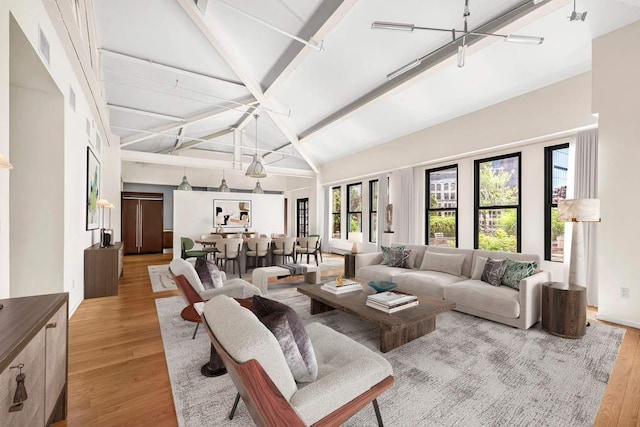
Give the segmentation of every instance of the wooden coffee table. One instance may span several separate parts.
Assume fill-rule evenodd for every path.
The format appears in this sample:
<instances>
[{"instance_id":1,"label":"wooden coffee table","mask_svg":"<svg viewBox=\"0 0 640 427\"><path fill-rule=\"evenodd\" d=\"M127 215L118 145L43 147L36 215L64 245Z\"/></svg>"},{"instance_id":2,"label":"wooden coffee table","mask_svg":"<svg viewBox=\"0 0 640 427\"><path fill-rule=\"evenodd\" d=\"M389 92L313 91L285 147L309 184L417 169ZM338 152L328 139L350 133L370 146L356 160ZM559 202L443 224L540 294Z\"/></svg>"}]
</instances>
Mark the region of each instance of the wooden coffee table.
<instances>
[{"instance_id":1,"label":"wooden coffee table","mask_svg":"<svg viewBox=\"0 0 640 427\"><path fill-rule=\"evenodd\" d=\"M298 292L310 297L310 311L312 315L335 309L343 311L358 318L378 326L380 330L380 351L385 353L435 330L436 324L436 315L455 308L455 304L414 291L410 292L419 298L419 305L390 314L366 306L366 299L368 295L375 293L367 284L366 280L355 279L363 285L363 290L337 295L321 290L321 284L315 285L304 285L297 288ZM402 292L402 286L396 289Z\"/></svg>"}]
</instances>

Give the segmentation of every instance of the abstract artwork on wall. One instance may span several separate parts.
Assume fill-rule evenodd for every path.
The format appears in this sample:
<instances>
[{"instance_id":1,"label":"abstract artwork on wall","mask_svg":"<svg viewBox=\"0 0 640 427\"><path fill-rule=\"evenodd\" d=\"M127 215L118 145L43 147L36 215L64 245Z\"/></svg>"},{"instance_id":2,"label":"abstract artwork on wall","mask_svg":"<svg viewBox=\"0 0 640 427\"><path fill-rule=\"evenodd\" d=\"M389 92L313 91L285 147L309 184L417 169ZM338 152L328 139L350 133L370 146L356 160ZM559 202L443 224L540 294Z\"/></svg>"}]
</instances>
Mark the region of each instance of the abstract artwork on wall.
<instances>
[{"instance_id":1,"label":"abstract artwork on wall","mask_svg":"<svg viewBox=\"0 0 640 427\"><path fill-rule=\"evenodd\" d=\"M214 209L213 213L214 219L214 228L221 227L238 227L247 228L251 227L251 201L247 200L214 200Z\"/></svg>"},{"instance_id":2,"label":"abstract artwork on wall","mask_svg":"<svg viewBox=\"0 0 640 427\"><path fill-rule=\"evenodd\" d=\"M99 228L99 210L96 203L99 198L100 172L100 163L90 147L87 147L87 160L86 191L86 230L91 230Z\"/></svg>"}]
</instances>

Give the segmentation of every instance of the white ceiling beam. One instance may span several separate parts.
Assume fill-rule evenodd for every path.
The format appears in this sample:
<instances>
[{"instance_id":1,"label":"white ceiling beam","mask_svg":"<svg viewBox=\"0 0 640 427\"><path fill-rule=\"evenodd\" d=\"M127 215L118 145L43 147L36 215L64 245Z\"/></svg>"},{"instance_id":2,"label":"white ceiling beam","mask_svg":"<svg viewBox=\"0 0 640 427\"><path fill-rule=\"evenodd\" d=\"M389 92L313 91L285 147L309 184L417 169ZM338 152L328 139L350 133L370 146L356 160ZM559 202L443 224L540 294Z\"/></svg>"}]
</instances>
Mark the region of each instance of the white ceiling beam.
<instances>
[{"instance_id":1,"label":"white ceiling beam","mask_svg":"<svg viewBox=\"0 0 640 427\"><path fill-rule=\"evenodd\" d=\"M403 90L414 83L428 71L438 66L456 55L458 47L463 41L459 39L448 43L426 55L420 65L391 80L386 82L311 126L300 134L300 142L305 142L314 134L337 122L342 120L375 101ZM531 0L524 0L506 12L473 30L480 32L491 33L498 32L505 27L519 21L523 26L567 4L571 0L553 0L534 5ZM466 36L466 45L470 46L483 41L486 37L475 35Z\"/></svg>"},{"instance_id":2,"label":"white ceiling beam","mask_svg":"<svg viewBox=\"0 0 640 427\"><path fill-rule=\"evenodd\" d=\"M159 134L170 132L178 129L181 127L197 123L227 112L233 109L238 103L247 104L252 104L256 102L255 97L249 97L235 103L227 103L211 110L185 119L184 123L176 124L168 124L151 129L147 132L142 132L122 138L120 146L122 148L153 137Z\"/></svg>"},{"instance_id":3,"label":"white ceiling beam","mask_svg":"<svg viewBox=\"0 0 640 427\"><path fill-rule=\"evenodd\" d=\"M234 53L225 44L217 33L218 29L210 27L204 19L196 5L190 0L176 0L208 40L244 84L250 92L262 106L274 110L270 101L265 95L260 85L248 72L241 64ZM315 172L319 172L317 167L305 152L300 148L298 136L279 115L267 110L267 113L275 124L290 142L295 146L302 157Z\"/></svg>"},{"instance_id":4,"label":"white ceiling beam","mask_svg":"<svg viewBox=\"0 0 640 427\"><path fill-rule=\"evenodd\" d=\"M233 169L233 161L229 161L174 155L125 150L121 150L121 160L127 162L134 162L183 167L190 167L206 169ZM270 175L289 176L294 177L313 178L317 175L313 171L300 169L265 166L265 168Z\"/></svg>"},{"instance_id":5,"label":"white ceiling beam","mask_svg":"<svg viewBox=\"0 0 640 427\"><path fill-rule=\"evenodd\" d=\"M107 103L107 107L111 110L120 111L140 115L168 120L176 122L185 122L185 118L169 115L159 113L130 107L112 104Z\"/></svg>"},{"instance_id":6,"label":"white ceiling beam","mask_svg":"<svg viewBox=\"0 0 640 427\"><path fill-rule=\"evenodd\" d=\"M182 143L176 146L162 150L157 153L161 154L171 154L183 150L196 147L200 145L215 139L233 132L234 130L231 128L227 128L211 134L202 137L197 140L193 140L188 142ZM177 138L180 140L180 137Z\"/></svg>"},{"instance_id":7,"label":"white ceiling beam","mask_svg":"<svg viewBox=\"0 0 640 427\"><path fill-rule=\"evenodd\" d=\"M333 0L323 2L314 13L300 33L299 36L303 38L309 38L315 40L323 40L339 23L344 18L357 2L359 0ZM265 95L270 95L285 81L306 58L313 51L305 46L295 42L291 42L288 47L272 68L267 74L262 86L267 87L265 91Z\"/></svg>"},{"instance_id":8,"label":"white ceiling beam","mask_svg":"<svg viewBox=\"0 0 640 427\"><path fill-rule=\"evenodd\" d=\"M209 81L213 80L215 81L244 87L244 85L240 82L220 77L202 73L182 68L159 62L146 58L142 58L101 47L100 52L104 55L129 61L130 62L150 66L183 75Z\"/></svg>"}]
</instances>

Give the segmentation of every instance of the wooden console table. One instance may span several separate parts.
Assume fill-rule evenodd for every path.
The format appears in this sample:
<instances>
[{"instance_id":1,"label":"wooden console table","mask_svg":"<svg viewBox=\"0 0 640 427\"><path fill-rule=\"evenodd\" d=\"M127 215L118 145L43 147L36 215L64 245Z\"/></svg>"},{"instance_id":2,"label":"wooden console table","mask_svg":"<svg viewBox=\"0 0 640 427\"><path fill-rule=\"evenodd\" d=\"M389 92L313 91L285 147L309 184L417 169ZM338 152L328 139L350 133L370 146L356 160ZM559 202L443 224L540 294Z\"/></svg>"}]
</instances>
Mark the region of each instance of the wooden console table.
<instances>
[{"instance_id":1,"label":"wooden console table","mask_svg":"<svg viewBox=\"0 0 640 427\"><path fill-rule=\"evenodd\" d=\"M566 338L582 338L586 333L586 319L587 305L586 288L582 286L568 284L557 282L542 283L542 328L552 334Z\"/></svg>"},{"instance_id":2,"label":"wooden console table","mask_svg":"<svg viewBox=\"0 0 640 427\"><path fill-rule=\"evenodd\" d=\"M84 250L84 298L92 298L117 295L119 279L121 277L123 269L123 246L122 242L117 242L110 246L101 249L100 244L96 244Z\"/></svg>"}]
</instances>

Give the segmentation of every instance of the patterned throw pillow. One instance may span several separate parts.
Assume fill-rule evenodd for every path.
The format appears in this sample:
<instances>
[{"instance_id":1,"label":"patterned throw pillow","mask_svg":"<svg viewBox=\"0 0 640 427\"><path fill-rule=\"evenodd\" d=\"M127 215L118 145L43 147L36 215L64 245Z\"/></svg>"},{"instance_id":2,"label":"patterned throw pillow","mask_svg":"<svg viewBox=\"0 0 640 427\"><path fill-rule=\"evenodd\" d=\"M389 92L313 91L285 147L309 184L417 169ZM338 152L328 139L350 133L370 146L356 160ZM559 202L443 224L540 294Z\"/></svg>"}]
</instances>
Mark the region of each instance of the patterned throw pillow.
<instances>
[{"instance_id":1,"label":"patterned throw pillow","mask_svg":"<svg viewBox=\"0 0 640 427\"><path fill-rule=\"evenodd\" d=\"M201 258L197 258L196 262L194 267L203 286L205 290L223 287L222 277L216 265Z\"/></svg>"},{"instance_id":2,"label":"patterned throw pillow","mask_svg":"<svg viewBox=\"0 0 640 427\"><path fill-rule=\"evenodd\" d=\"M409 261L411 250L401 250L397 248L393 248L389 253L389 260L388 265L389 267L410 268Z\"/></svg>"},{"instance_id":3,"label":"patterned throw pillow","mask_svg":"<svg viewBox=\"0 0 640 427\"><path fill-rule=\"evenodd\" d=\"M314 382L317 378L318 366L312 344L307 334L302 321L293 309L282 303L258 296L254 296L251 309L256 316L275 336L282 350L288 365L294 378L298 382Z\"/></svg>"},{"instance_id":4,"label":"patterned throw pillow","mask_svg":"<svg viewBox=\"0 0 640 427\"><path fill-rule=\"evenodd\" d=\"M507 260L496 260L488 258L485 265L481 278L482 281L490 284L497 287L501 285L502 278L505 272L507 265Z\"/></svg>"},{"instance_id":5,"label":"patterned throw pillow","mask_svg":"<svg viewBox=\"0 0 640 427\"><path fill-rule=\"evenodd\" d=\"M381 265L388 265L389 263L390 250L404 250L405 246L403 245L399 245L401 246L397 246L391 247L383 246L381 247L383 256Z\"/></svg>"},{"instance_id":6,"label":"patterned throw pillow","mask_svg":"<svg viewBox=\"0 0 640 427\"><path fill-rule=\"evenodd\" d=\"M521 280L534 274L538 266L536 262L519 262L508 259L505 272L502 278L502 285L518 290L520 285Z\"/></svg>"}]
</instances>

